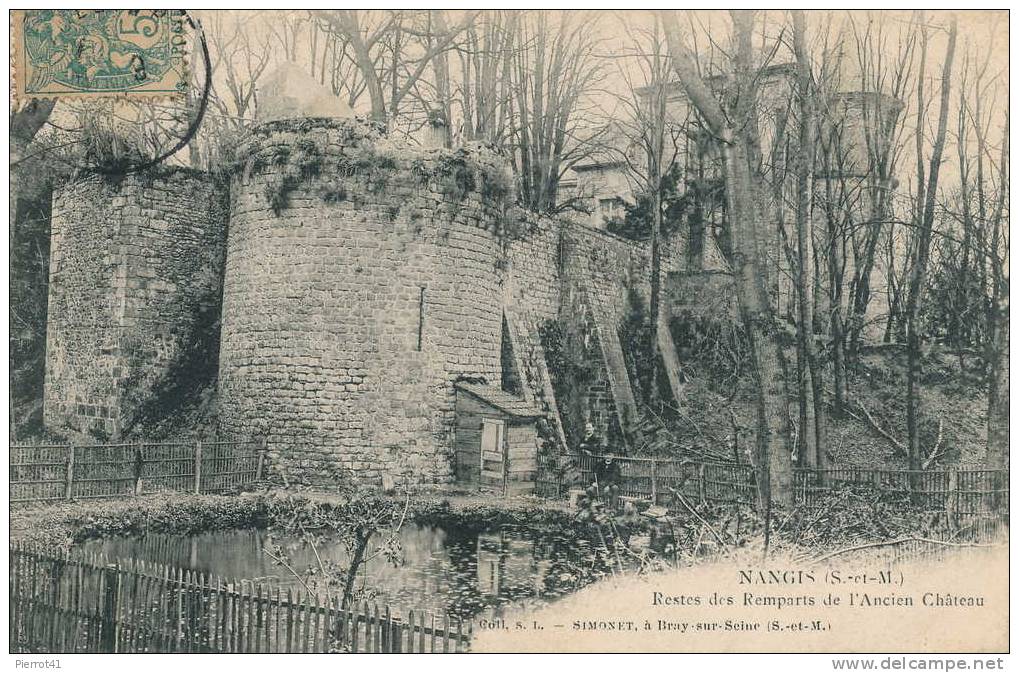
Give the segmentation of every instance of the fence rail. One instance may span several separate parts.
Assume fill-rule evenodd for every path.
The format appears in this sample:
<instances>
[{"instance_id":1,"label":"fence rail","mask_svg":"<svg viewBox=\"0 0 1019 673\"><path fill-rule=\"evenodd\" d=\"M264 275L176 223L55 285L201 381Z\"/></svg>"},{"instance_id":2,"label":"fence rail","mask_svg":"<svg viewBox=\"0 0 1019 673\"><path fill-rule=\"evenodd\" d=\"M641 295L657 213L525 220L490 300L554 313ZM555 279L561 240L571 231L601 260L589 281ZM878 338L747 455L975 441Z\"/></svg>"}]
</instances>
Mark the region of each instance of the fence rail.
<instances>
[{"instance_id":1,"label":"fence rail","mask_svg":"<svg viewBox=\"0 0 1019 673\"><path fill-rule=\"evenodd\" d=\"M753 505L757 499L756 475L753 467L748 465L706 463L650 458L580 455L576 456L543 456L539 458L536 485L537 495L549 498L562 498L571 483L590 484L599 473L608 474L620 486L620 495L659 504L666 503L676 492L694 502L724 503ZM869 485L883 492L911 496L914 502L928 510L963 515L980 515L1007 512L1009 504L1009 479L1007 471L953 469L929 471L891 470L857 468L841 468L825 470L794 469L795 503L811 505L836 488L847 485ZM602 466L604 459L612 459L613 467Z\"/></svg>"},{"instance_id":2,"label":"fence rail","mask_svg":"<svg viewBox=\"0 0 1019 673\"><path fill-rule=\"evenodd\" d=\"M387 606L366 603L342 610L339 597L275 589L246 580L228 582L191 571L138 561L110 566L101 556L54 554L33 547L10 546L10 646L12 652L63 653L225 653L424 652L464 652L470 643L471 627L460 620L412 610L399 617Z\"/></svg>"},{"instance_id":3,"label":"fence rail","mask_svg":"<svg viewBox=\"0 0 1019 673\"><path fill-rule=\"evenodd\" d=\"M10 502L24 502L98 498L143 493L161 489L206 493L225 490L262 479L264 448L261 443L252 441L195 442L133 443L90 445L18 444L10 445Z\"/></svg>"},{"instance_id":4,"label":"fence rail","mask_svg":"<svg viewBox=\"0 0 1019 673\"><path fill-rule=\"evenodd\" d=\"M794 477L797 502L811 504L835 487L847 485L869 485L885 493L911 497L914 502L927 510L962 515L978 515L1007 512L1009 507L1008 472L1004 470L987 470L951 469L931 471L919 470L896 470L843 468L824 470L795 470Z\"/></svg>"}]
</instances>

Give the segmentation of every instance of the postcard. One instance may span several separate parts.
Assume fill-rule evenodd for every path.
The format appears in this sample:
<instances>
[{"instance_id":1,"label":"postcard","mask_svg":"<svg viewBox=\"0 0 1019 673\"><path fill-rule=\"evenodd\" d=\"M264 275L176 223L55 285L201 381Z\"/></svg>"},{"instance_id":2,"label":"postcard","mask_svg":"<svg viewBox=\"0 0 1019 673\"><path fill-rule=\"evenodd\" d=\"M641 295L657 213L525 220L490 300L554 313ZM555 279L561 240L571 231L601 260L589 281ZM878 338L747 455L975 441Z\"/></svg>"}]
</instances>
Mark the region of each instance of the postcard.
<instances>
[{"instance_id":1,"label":"postcard","mask_svg":"<svg viewBox=\"0 0 1019 673\"><path fill-rule=\"evenodd\" d=\"M80 653L830 653L833 668L918 668L918 662L1000 668L1009 642L1009 79L1007 11L372 9L16 10L10 14L9 652L28 664Z\"/></svg>"}]
</instances>

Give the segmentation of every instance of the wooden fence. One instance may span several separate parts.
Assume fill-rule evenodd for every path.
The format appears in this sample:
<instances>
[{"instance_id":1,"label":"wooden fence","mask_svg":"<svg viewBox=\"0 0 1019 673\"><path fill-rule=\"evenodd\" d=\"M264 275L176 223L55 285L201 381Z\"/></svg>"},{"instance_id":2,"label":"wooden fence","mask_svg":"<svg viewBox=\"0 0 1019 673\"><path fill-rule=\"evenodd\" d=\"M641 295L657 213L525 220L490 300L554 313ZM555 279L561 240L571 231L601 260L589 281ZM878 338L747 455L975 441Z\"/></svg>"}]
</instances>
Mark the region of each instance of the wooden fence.
<instances>
[{"instance_id":1,"label":"wooden fence","mask_svg":"<svg viewBox=\"0 0 1019 673\"><path fill-rule=\"evenodd\" d=\"M274 589L248 581L227 581L178 568L136 561L110 566L102 556L50 554L36 548L15 545L10 547L10 647L12 652L57 653L320 653L336 651L389 653L404 652L464 652L470 644L471 628L458 619L413 611L399 617L388 607L365 603L350 609L341 609L339 597Z\"/></svg>"},{"instance_id":2,"label":"wooden fence","mask_svg":"<svg viewBox=\"0 0 1019 673\"><path fill-rule=\"evenodd\" d=\"M144 493L162 489L206 493L227 490L262 478L264 458L263 444L251 441L186 442L83 445L76 446L15 444L10 446L10 503L95 498Z\"/></svg>"},{"instance_id":3,"label":"wooden fence","mask_svg":"<svg viewBox=\"0 0 1019 673\"><path fill-rule=\"evenodd\" d=\"M747 465L698 463L684 461L610 456L579 455L562 458L553 457L541 457L538 462L538 474L536 480L536 493L542 497L563 498L570 479L579 477L581 483L590 484L601 469L599 464L609 457L616 465L619 473L620 496L659 503L666 502L675 490L693 502L737 503L752 505L756 500L756 483L753 468Z\"/></svg>"},{"instance_id":4,"label":"wooden fence","mask_svg":"<svg viewBox=\"0 0 1019 673\"><path fill-rule=\"evenodd\" d=\"M977 470L952 468L944 470L893 470L850 468L815 470L798 469L793 472L797 503L812 504L833 488L848 485L869 485L882 492L911 498L913 502L927 510L962 515L981 515L1008 512L1009 505L1008 472L1004 470Z\"/></svg>"},{"instance_id":5,"label":"wooden fence","mask_svg":"<svg viewBox=\"0 0 1019 673\"><path fill-rule=\"evenodd\" d=\"M598 463L610 457L618 467L618 485L623 496L665 505L676 491L692 502L756 504L757 498L756 474L750 465L705 463L649 458L580 455L565 457L547 456L539 458L536 490L538 495L551 498L563 498L572 478L579 477L580 483L589 484L599 471ZM1007 470L972 470L956 469L923 471L842 468L825 470L794 469L795 502L811 506L833 489L848 485L869 485L883 492L911 496L914 502L930 511L941 511L962 515L980 515L1007 512L1009 504L1009 480Z\"/></svg>"}]
</instances>

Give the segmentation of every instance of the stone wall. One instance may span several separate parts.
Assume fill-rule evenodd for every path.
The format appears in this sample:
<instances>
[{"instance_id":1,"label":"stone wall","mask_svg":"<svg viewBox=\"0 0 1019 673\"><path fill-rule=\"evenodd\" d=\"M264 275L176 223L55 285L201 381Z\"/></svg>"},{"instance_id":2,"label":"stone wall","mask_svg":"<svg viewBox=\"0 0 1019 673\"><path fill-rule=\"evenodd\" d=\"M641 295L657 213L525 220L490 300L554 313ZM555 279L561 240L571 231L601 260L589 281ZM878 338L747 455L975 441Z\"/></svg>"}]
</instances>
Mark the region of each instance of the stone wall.
<instances>
[{"instance_id":1,"label":"stone wall","mask_svg":"<svg viewBox=\"0 0 1019 673\"><path fill-rule=\"evenodd\" d=\"M632 309L630 289L649 302L649 248L573 221L529 215L513 207L513 180L506 163L486 149L419 149L387 139L372 125L351 120L273 120L254 127L238 147L229 191L191 173L162 171L113 183L92 177L69 185L55 197L46 415L49 424L112 437L130 426L139 405L149 400L208 318L222 310L218 370L220 433L230 437L267 436L272 458L291 481L330 483L346 473L377 484L386 473L398 483L447 481L453 478L456 380L518 383L524 396L546 412L545 438L566 444L560 409L574 426L593 419L603 436L618 435L623 416L633 417L633 398L619 342L619 328ZM582 346L590 373L578 389L563 388L540 337L551 325ZM676 267L668 244L663 257L663 274ZM553 377L565 394L557 401Z\"/></svg>"},{"instance_id":2,"label":"stone wall","mask_svg":"<svg viewBox=\"0 0 1019 673\"><path fill-rule=\"evenodd\" d=\"M525 369L536 370L526 377L530 382L530 392L552 416L551 406L557 407L567 442L575 444L586 421L592 422L601 436L619 445L625 427L636 414L629 374L625 368L618 331L632 310L630 289L647 308L650 301L650 252L648 243L628 240L573 220L526 217L528 235L510 244L510 275L507 292L508 310L516 319L524 353ZM557 354L546 353L540 342L541 330L551 321L555 321L571 358L583 358L582 371L564 374L552 368L547 372L559 393L552 398L541 388L542 366ZM663 303L668 300L664 292L664 277L680 263L677 241L665 240L662 246Z\"/></svg>"},{"instance_id":3,"label":"stone wall","mask_svg":"<svg viewBox=\"0 0 1019 673\"><path fill-rule=\"evenodd\" d=\"M348 472L377 483L386 472L398 483L448 481L452 476L455 381L460 377L480 378L497 385L501 378L502 304L508 198L511 180L504 166L484 151L422 151L389 143L369 127L353 121L306 120L262 124L239 149L240 161L232 187L231 223L225 279L220 377L220 421L226 433L267 434L274 459L294 481L327 481Z\"/></svg>"},{"instance_id":4,"label":"stone wall","mask_svg":"<svg viewBox=\"0 0 1019 673\"><path fill-rule=\"evenodd\" d=\"M215 320L218 314L225 231L225 202L209 177L187 170L162 169L142 175L129 175L118 180L92 175L65 185L53 194L44 420L48 427L100 438L115 437L131 427L140 404L151 398L155 386L168 376L193 343L203 320Z\"/></svg>"}]
</instances>

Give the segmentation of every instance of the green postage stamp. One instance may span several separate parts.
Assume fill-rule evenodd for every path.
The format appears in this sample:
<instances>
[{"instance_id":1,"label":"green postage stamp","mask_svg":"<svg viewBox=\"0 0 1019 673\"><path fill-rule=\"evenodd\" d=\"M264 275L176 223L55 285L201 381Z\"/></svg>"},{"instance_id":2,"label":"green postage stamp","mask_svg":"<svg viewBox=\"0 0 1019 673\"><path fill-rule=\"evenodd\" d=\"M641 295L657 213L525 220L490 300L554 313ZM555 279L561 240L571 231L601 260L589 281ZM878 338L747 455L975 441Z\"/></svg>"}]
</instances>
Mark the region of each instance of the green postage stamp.
<instances>
[{"instance_id":1,"label":"green postage stamp","mask_svg":"<svg viewBox=\"0 0 1019 673\"><path fill-rule=\"evenodd\" d=\"M16 10L12 16L12 45L16 96L22 99L58 97L63 98L90 98L100 96L163 97L181 94L187 86L187 15L179 10L61 10Z\"/></svg>"}]
</instances>

